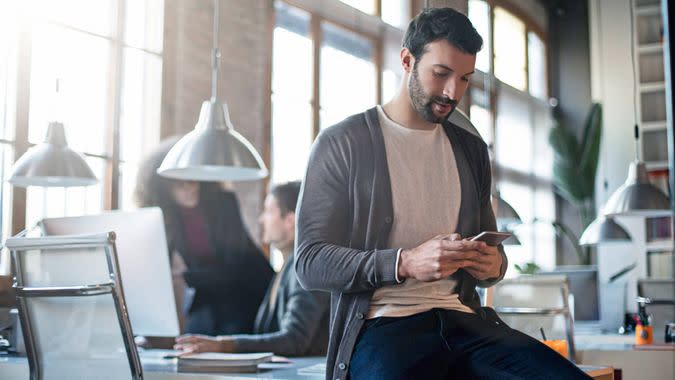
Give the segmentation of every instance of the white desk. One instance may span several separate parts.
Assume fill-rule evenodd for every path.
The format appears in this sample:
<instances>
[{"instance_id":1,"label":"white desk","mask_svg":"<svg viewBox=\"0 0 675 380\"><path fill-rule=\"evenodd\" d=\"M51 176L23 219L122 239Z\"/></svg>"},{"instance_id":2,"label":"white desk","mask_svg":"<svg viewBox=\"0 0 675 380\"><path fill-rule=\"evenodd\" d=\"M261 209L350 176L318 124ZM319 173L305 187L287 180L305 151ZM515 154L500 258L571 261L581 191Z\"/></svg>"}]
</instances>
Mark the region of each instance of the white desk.
<instances>
[{"instance_id":1,"label":"white desk","mask_svg":"<svg viewBox=\"0 0 675 380\"><path fill-rule=\"evenodd\" d=\"M144 370L143 374L145 380L219 380L228 379L232 380L241 379L266 379L270 380L281 379L323 380L325 377L324 373L319 373L315 371L311 371L311 367L325 363L325 357L295 358L291 359L293 363L270 363L260 364L258 373L250 373L202 374L176 373L176 359L163 359L162 357L168 351L160 350L141 351L140 355ZM29 368L27 359L23 357L8 357L0 356L0 372L2 380L29 380Z\"/></svg>"},{"instance_id":2,"label":"white desk","mask_svg":"<svg viewBox=\"0 0 675 380\"><path fill-rule=\"evenodd\" d=\"M604 334L591 330L585 331L579 329L581 333L575 334L575 341L577 345L577 361L587 365L599 365L610 366L621 370L624 379L656 380L670 380L675 379L675 351L639 350L634 349L634 335Z\"/></svg>"},{"instance_id":3,"label":"white desk","mask_svg":"<svg viewBox=\"0 0 675 380\"><path fill-rule=\"evenodd\" d=\"M259 371L255 373L200 374L176 373L176 360L161 358L168 351L162 350L151 350L140 353L144 371L144 380L222 380L226 379L233 380L251 379L286 380L298 379L303 380L323 380L325 375L322 371L316 371L317 367L325 369L325 357L293 358L291 363L267 363L259 365ZM26 357L0 357L0 372L3 380L24 380L29 378L29 367ZM607 368L590 366L580 366L586 373L601 372ZM613 377L598 377L603 379Z\"/></svg>"}]
</instances>

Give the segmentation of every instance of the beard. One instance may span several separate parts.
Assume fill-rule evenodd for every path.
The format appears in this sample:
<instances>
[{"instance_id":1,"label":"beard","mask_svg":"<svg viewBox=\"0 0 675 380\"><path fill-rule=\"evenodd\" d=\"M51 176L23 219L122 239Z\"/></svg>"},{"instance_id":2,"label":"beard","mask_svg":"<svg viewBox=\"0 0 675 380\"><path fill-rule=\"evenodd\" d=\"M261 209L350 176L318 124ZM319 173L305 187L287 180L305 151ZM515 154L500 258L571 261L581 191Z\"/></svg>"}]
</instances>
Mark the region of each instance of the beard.
<instances>
[{"instance_id":1,"label":"beard","mask_svg":"<svg viewBox=\"0 0 675 380\"><path fill-rule=\"evenodd\" d=\"M414 63L409 86L409 95L413 106L419 115L425 120L431 123L444 123L454 111L457 105L457 101L444 96L432 96L426 93L422 87L419 79L417 67L417 62ZM437 116L432 109L433 103L438 103L444 105L451 105L452 109L445 115Z\"/></svg>"}]
</instances>

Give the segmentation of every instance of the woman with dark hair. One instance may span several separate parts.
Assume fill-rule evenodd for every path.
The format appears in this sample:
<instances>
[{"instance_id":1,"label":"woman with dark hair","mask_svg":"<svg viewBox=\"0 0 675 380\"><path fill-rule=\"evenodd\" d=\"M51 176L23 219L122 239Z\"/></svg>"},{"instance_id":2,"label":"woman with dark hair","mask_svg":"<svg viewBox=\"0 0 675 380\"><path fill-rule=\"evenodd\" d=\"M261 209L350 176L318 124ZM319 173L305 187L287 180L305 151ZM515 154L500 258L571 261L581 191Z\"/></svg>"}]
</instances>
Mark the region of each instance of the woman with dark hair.
<instances>
[{"instance_id":1,"label":"woman with dark hair","mask_svg":"<svg viewBox=\"0 0 675 380\"><path fill-rule=\"evenodd\" d=\"M257 309L264 295L273 272L267 260L252 240L242 220L237 198L233 192L225 190L220 183L182 181L161 177L156 172L167 153L179 138L173 137L164 141L152 152L147 157L139 169L135 194L138 205L142 207L158 206L163 210L169 251L179 253L188 268L182 274L188 286L183 304L183 312L187 317L185 332L214 335L251 332Z\"/></svg>"},{"instance_id":2,"label":"woman with dark hair","mask_svg":"<svg viewBox=\"0 0 675 380\"><path fill-rule=\"evenodd\" d=\"M300 181L295 181L275 186L267 195L259 221L263 229L262 240L280 251L284 259L284 265L270 285L264 300L261 304L255 321L254 334L245 334L210 336L201 334L186 334L176 338L174 349L180 350L181 356L199 352L273 352L278 355L291 356L325 356L328 341L329 293L308 291L303 288L298 281L294 266L295 210L300 189Z\"/></svg>"}]
</instances>

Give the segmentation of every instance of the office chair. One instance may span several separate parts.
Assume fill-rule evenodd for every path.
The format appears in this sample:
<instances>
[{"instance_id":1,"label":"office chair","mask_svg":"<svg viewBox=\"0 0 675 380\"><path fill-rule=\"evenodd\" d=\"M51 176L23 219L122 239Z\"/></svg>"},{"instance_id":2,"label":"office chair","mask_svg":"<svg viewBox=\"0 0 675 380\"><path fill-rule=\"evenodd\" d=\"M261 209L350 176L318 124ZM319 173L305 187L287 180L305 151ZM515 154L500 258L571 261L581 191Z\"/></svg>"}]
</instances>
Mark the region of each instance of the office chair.
<instances>
[{"instance_id":1,"label":"office chair","mask_svg":"<svg viewBox=\"0 0 675 380\"><path fill-rule=\"evenodd\" d=\"M527 334L537 339L541 338L540 327L547 333L547 339L559 339L563 338L567 340L568 356L571 361L575 362L576 348L575 350L573 319L568 300L569 296L569 286L567 277L563 275L526 275L516 278L503 280L485 291L484 305L493 307L503 320L512 328Z\"/></svg>"},{"instance_id":2,"label":"office chair","mask_svg":"<svg viewBox=\"0 0 675 380\"><path fill-rule=\"evenodd\" d=\"M115 234L111 232L103 234L71 236L27 237L23 234L7 239L6 244L11 253L19 311L29 362L31 380L72 379L143 379L139 356L135 346L119 273L115 245Z\"/></svg>"}]
</instances>

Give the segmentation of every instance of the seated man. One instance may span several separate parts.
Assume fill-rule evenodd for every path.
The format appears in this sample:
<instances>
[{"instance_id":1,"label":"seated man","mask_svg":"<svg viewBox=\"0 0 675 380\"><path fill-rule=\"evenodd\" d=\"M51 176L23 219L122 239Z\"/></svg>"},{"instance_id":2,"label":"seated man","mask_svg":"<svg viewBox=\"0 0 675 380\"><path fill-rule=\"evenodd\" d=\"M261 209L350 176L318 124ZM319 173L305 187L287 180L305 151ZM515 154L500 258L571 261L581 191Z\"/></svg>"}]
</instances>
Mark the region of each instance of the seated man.
<instances>
[{"instance_id":1,"label":"seated man","mask_svg":"<svg viewBox=\"0 0 675 380\"><path fill-rule=\"evenodd\" d=\"M466 16L450 8L426 8L410 23L399 55L404 77L392 100L350 117L322 131L314 142L297 211L297 246L295 262L298 278L305 288L332 292L329 342L326 379L541 379L587 379L585 374L553 350L504 324L491 308L481 308L475 287L490 287L504 277L508 262L502 247L463 239L497 227L490 203L491 176L487 145L479 138L446 120L461 100L475 70L476 55L482 46L482 39Z\"/></svg>"},{"instance_id":2,"label":"seated man","mask_svg":"<svg viewBox=\"0 0 675 380\"><path fill-rule=\"evenodd\" d=\"M202 335L185 335L177 338L175 348L184 354L200 352L261 352L270 351L280 355L291 356L308 356L325 355L328 337L328 293L311 292L302 288L297 279L294 267L295 208L300 187L300 182L291 182L274 187L266 198L263 212L260 216L259 220L263 228L263 241L267 244L271 244L282 252L284 260L283 267L273 280L258 311L254 327L254 334L227 335L214 337Z\"/></svg>"}]
</instances>

